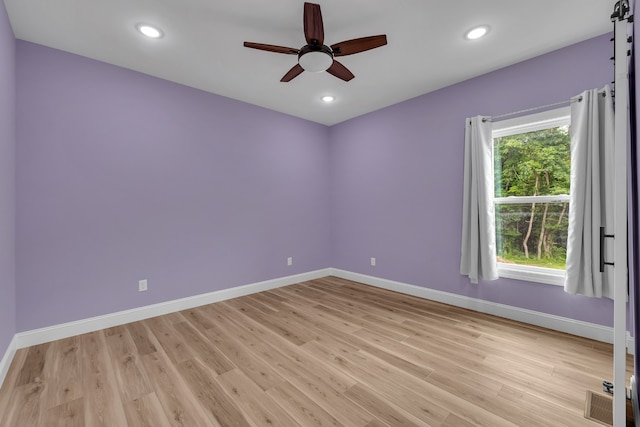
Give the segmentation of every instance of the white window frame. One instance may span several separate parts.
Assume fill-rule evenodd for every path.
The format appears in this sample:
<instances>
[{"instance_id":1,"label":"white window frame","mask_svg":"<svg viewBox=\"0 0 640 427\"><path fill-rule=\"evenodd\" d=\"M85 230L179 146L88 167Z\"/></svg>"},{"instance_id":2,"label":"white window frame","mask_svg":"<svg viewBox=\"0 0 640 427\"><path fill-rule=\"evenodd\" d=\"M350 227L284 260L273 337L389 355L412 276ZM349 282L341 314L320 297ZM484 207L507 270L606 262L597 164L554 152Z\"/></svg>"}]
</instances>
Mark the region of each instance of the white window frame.
<instances>
[{"instance_id":1,"label":"white window frame","mask_svg":"<svg viewBox=\"0 0 640 427\"><path fill-rule=\"evenodd\" d=\"M500 137L536 131L570 124L570 106L495 122L492 123L492 139ZM497 262L499 277L560 286L564 286L565 270L541 267ZM555 195L553 196L539 196L509 197L494 198L494 205L499 204L542 202L569 202L570 195Z\"/></svg>"}]
</instances>

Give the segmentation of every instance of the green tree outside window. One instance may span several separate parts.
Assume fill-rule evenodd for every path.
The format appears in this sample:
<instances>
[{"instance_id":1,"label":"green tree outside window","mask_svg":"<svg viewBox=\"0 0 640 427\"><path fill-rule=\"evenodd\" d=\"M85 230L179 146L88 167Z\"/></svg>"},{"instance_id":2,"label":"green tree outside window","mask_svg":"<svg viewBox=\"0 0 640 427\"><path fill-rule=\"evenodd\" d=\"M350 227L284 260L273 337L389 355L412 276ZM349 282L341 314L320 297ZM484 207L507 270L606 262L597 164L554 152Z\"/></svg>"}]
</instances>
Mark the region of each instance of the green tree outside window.
<instances>
[{"instance_id":1,"label":"green tree outside window","mask_svg":"<svg viewBox=\"0 0 640 427\"><path fill-rule=\"evenodd\" d=\"M570 138L568 125L546 129L494 138L494 171L496 207L496 237L498 261L502 262L537 266L560 269L565 269L570 183ZM548 197L536 201L536 196L557 196L566 195L551 201ZM528 197L527 203L516 203L519 197ZM503 198L514 198L511 202Z\"/></svg>"}]
</instances>

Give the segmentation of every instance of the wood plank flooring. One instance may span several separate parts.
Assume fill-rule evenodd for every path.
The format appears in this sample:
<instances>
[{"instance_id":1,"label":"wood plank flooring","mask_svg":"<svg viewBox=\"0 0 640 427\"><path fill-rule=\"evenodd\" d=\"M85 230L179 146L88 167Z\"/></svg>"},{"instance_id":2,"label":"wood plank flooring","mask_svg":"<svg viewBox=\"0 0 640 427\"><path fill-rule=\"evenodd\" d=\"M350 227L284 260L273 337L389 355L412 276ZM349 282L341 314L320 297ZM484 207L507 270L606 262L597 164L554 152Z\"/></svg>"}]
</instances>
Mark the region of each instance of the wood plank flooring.
<instances>
[{"instance_id":1,"label":"wood plank flooring","mask_svg":"<svg viewBox=\"0 0 640 427\"><path fill-rule=\"evenodd\" d=\"M411 426L456 427L479 426L599 426L583 417L586 390L600 391L602 380L612 378L612 347L606 344L335 278L328 277L19 350L16 354L0 394L0 427L63 426L171 427L176 426L303 426L388 427Z\"/></svg>"}]
</instances>

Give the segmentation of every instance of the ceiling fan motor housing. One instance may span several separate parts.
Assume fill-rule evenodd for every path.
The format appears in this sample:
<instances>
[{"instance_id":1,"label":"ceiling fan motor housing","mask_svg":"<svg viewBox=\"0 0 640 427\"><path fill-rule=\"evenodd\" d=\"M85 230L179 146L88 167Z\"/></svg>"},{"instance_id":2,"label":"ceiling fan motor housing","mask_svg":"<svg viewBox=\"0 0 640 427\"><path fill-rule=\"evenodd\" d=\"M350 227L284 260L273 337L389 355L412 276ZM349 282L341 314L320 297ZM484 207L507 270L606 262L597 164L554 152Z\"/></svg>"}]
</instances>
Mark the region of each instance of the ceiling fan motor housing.
<instances>
[{"instance_id":1,"label":"ceiling fan motor housing","mask_svg":"<svg viewBox=\"0 0 640 427\"><path fill-rule=\"evenodd\" d=\"M314 72L322 72L327 70L333 63L333 52L327 45L317 45L307 45L301 48L298 55L298 63L305 71Z\"/></svg>"}]
</instances>

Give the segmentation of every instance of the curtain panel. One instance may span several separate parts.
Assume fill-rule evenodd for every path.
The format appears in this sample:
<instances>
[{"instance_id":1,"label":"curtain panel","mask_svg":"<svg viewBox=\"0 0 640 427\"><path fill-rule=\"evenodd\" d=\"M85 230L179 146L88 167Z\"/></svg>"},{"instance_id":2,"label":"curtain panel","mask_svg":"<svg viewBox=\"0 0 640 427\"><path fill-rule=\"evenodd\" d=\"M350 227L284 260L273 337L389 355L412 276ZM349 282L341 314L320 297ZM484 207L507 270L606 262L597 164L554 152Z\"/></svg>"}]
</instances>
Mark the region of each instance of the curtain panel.
<instances>
[{"instance_id":1,"label":"curtain panel","mask_svg":"<svg viewBox=\"0 0 640 427\"><path fill-rule=\"evenodd\" d=\"M566 270L564 288L567 293L584 295L592 297L606 297L614 299L613 269L605 265L605 273L600 273L600 260L601 254L607 261L613 254L613 242L609 239L605 239L605 246L600 249L600 227L604 227L606 234L613 234L614 154L614 121L613 102L610 89L607 85L603 90L589 90L584 92L571 103L571 193L567 247Z\"/></svg>"},{"instance_id":2,"label":"curtain panel","mask_svg":"<svg viewBox=\"0 0 640 427\"><path fill-rule=\"evenodd\" d=\"M461 251L460 274L468 276L472 283L478 283L478 279L489 280L494 280L498 278L496 255L495 228L495 219L493 199L494 190L493 165L493 145L490 119L478 116L466 120L464 166L463 215Z\"/></svg>"}]
</instances>

